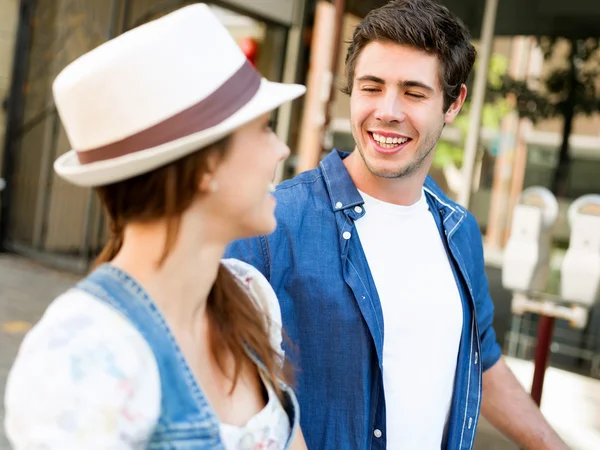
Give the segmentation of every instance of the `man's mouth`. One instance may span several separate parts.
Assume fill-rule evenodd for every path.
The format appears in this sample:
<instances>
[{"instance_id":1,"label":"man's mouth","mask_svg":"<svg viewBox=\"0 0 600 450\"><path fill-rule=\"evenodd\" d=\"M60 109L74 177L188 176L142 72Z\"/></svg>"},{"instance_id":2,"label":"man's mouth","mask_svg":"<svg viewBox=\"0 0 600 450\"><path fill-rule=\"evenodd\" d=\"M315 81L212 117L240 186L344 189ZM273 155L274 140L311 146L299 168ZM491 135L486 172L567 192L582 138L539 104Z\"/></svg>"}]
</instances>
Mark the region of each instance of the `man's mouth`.
<instances>
[{"instance_id":1,"label":"man's mouth","mask_svg":"<svg viewBox=\"0 0 600 450\"><path fill-rule=\"evenodd\" d=\"M400 135L384 134L373 132L369 132L373 140L381 147L385 149L392 149L402 145L406 143L412 139Z\"/></svg>"}]
</instances>

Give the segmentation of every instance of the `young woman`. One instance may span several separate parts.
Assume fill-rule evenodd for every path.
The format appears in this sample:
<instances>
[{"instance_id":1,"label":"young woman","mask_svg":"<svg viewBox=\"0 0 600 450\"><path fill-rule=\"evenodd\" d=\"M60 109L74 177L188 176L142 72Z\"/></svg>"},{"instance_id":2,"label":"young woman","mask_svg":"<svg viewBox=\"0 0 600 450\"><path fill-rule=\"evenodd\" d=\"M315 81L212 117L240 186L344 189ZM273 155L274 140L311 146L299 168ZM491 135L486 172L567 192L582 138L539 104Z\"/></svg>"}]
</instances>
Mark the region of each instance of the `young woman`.
<instances>
[{"instance_id":1,"label":"young woman","mask_svg":"<svg viewBox=\"0 0 600 450\"><path fill-rule=\"evenodd\" d=\"M26 335L9 377L5 398L7 435L14 449L269 449L306 449L299 425L299 412L294 394L285 383L279 306L270 285L257 270L237 260L221 260L225 248L232 240L275 230L274 199L270 193L276 168L290 153L269 127L270 111L305 92L302 86L271 83L261 78L207 6L196 3L117 37L71 63L56 79L53 87L56 104L73 149L55 161L56 173L71 183L95 188L108 214L112 234L92 273L50 305L40 322Z\"/></svg>"}]
</instances>

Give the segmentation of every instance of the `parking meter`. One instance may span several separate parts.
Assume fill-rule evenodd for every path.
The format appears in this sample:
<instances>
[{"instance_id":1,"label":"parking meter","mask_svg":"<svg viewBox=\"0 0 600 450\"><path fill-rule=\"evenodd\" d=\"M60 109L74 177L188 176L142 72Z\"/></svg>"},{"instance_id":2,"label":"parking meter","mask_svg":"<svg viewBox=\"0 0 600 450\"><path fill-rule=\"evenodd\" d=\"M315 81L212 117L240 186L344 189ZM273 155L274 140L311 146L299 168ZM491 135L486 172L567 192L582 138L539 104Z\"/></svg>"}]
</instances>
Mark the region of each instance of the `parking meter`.
<instances>
[{"instance_id":1,"label":"parking meter","mask_svg":"<svg viewBox=\"0 0 600 450\"><path fill-rule=\"evenodd\" d=\"M581 196L570 207L568 213L568 220L571 230L569 246L564 258L561 269L561 296L564 300L575 303L591 308L600 298L600 195L596 194Z\"/></svg>"},{"instance_id":2,"label":"parking meter","mask_svg":"<svg viewBox=\"0 0 600 450\"><path fill-rule=\"evenodd\" d=\"M552 235L552 228L558 215L558 204L554 195L547 189L543 187L530 187L523 192L513 212L511 231L503 256L502 271L502 284L506 289L519 292L543 291L546 287L550 271L550 262Z\"/></svg>"}]
</instances>

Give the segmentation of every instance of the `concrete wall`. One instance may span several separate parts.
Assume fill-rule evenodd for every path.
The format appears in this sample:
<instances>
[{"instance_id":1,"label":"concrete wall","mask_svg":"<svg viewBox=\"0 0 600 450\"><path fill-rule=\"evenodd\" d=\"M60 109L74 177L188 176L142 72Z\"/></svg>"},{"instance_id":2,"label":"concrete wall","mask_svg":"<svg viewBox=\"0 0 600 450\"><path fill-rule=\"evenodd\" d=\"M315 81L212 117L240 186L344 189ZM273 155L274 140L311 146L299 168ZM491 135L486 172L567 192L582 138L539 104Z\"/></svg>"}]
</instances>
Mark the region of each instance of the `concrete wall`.
<instances>
[{"instance_id":1,"label":"concrete wall","mask_svg":"<svg viewBox=\"0 0 600 450\"><path fill-rule=\"evenodd\" d=\"M10 89L10 85L14 50L18 18L19 0L0 0L0 103L6 98ZM2 173L2 154L4 147L4 141L6 121L5 111L0 107L0 173Z\"/></svg>"}]
</instances>

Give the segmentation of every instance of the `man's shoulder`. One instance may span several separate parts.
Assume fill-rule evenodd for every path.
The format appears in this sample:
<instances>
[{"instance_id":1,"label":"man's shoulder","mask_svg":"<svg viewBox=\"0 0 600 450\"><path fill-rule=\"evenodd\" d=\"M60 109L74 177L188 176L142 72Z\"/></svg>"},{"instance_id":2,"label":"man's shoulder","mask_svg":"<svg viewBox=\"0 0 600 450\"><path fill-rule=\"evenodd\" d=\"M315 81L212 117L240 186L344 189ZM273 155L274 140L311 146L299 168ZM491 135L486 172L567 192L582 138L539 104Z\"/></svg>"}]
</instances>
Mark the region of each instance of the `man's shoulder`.
<instances>
[{"instance_id":1,"label":"man's shoulder","mask_svg":"<svg viewBox=\"0 0 600 450\"><path fill-rule=\"evenodd\" d=\"M293 246L297 241L298 236L303 233L311 233L317 225L313 218L326 207L328 200L328 195L320 168L317 167L282 182L278 185L274 194L276 201L275 213L277 224L276 230L266 235L233 241L228 247L225 253L225 258L234 258L242 260L258 268L264 276L270 279L271 270L270 266L271 248L280 249L282 245Z\"/></svg>"},{"instance_id":2,"label":"man's shoulder","mask_svg":"<svg viewBox=\"0 0 600 450\"><path fill-rule=\"evenodd\" d=\"M322 183L323 175L321 168L318 165L316 168L303 172L289 179L282 181L277 187L277 195L290 195L302 190L310 191L317 185Z\"/></svg>"},{"instance_id":3,"label":"man's shoulder","mask_svg":"<svg viewBox=\"0 0 600 450\"><path fill-rule=\"evenodd\" d=\"M441 188L429 174L425 180L424 189L437 200L441 204L454 209L459 206L458 203L451 199Z\"/></svg>"},{"instance_id":4,"label":"man's shoulder","mask_svg":"<svg viewBox=\"0 0 600 450\"><path fill-rule=\"evenodd\" d=\"M447 195L433 179L431 176L427 176L424 185L424 189L432 195L437 202L453 211L455 211L464 216L465 223L470 227L474 226L478 227L478 224L474 215L468 210Z\"/></svg>"},{"instance_id":5,"label":"man's shoulder","mask_svg":"<svg viewBox=\"0 0 600 450\"><path fill-rule=\"evenodd\" d=\"M277 210L293 208L300 209L304 207L309 200L312 203L320 201L328 202L328 195L321 168L317 168L303 172L290 179L282 181L276 188L274 195L277 200Z\"/></svg>"}]
</instances>

